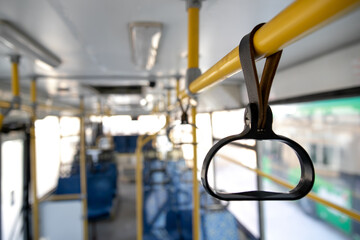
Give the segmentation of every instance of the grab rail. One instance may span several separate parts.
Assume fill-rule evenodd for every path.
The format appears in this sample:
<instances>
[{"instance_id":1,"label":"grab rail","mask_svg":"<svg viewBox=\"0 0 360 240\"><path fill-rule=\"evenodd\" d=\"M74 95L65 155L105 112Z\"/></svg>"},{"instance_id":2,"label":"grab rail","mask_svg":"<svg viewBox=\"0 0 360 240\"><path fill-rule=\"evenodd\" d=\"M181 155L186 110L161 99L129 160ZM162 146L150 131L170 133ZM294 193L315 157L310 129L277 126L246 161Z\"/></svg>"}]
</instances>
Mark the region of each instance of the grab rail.
<instances>
[{"instance_id":1,"label":"grab rail","mask_svg":"<svg viewBox=\"0 0 360 240\"><path fill-rule=\"evenodd\" d=\"M360 213L356 211L347 209L331 202L325 199L320 197L314 193L310 192L305 196L319 203L337 210L338 211L346 215L355 220L360 222ZM223 158L223 159L241 166L249 170L254 172L262 177L268 178L269 179L274 182L287 188L292 189L294 188L294 185L288 183L282 180L264 172L256 168L252 168L247 166L242 163L222 154L218 154L219 157Z\"/></svg>"},{"instance_id":2,"label":"grab rail","mask_svg":"<svg viewBox=\"0 0 360 240\"><path fill-rule=\"evenodd\" d=\"M257 58L268 56L280 50L320 28L360 6L360 0L348 0L344 1L334 0L324 0L320 1L306 0L299 0L294 2L286 8L271 20L258 30L254 36L254 47L256 51ZM239 58L239 50L237 46L209 69L193 81L189 86L189 91L194 94L213 84L221 81L240 71L242 69ZM179 98L187 98L186 92L182 91Z\"/></svg>"}]
</instances>

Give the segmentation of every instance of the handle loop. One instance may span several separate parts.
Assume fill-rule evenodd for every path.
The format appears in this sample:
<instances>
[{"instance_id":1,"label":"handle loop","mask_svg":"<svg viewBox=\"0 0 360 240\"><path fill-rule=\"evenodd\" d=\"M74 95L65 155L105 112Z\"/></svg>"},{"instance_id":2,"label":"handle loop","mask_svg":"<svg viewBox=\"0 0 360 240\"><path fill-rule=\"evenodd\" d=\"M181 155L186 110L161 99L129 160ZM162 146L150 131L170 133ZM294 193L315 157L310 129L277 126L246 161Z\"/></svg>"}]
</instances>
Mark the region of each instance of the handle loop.
<instances>
[{"instance_id":1,"label":"handle loop","mask_svg":"<svg viewBox=\"0 0 360 240\"><path fill-rule=\"evenodd\" d=\"M191 123L189 123L188 111L190 107L191 103L189 98L188 103L184 109L184 107L181 99L178 99L181 111L181 115L180 124L181 125L189 125L193 127L197 128L195 124ZM186 144L190 144L195 145L198 143L194 142L174 142L170 135L171 131L176 127L180 125L177 125L174 125L169 127L166 130L166 134L169 141L175 146L180 146Z\"/></svg>"},{"instance_id":2,"label":"handle loop","mask_svg":"<svg viewBox=\"0 0 360 240\"><path fill-rule=\"evenodd\" d=\"M204 187L207 192L214 197L223 200L296 200L305 196L312 188L315 178L314 168L311 160L308 154L299 144L292 140L283 136L277 134L273 132L272 125L273 115L268 103L269 95L272 83L281 55L281 51L267 57L260 85L258 80L257 71L255 65L255 53L252 41L254 33L263 25L261 24L254 28L254 30L243 38L240 43L239 50L240 58L243 69L250 104L246 107L245 116L245 125L244 130L240 134L229 136L217 142L208 152L204 160L201 173L201 180ZM284 143L294 150L300 163L301 171L301 177L299 182L296 187L287 193L263 191L253 191L229 193L218 192L210 187L208 180L208 172L211 161L220 149L231 142L244 139L265 140L278 141Z\"/></svg>"}]
</instances>

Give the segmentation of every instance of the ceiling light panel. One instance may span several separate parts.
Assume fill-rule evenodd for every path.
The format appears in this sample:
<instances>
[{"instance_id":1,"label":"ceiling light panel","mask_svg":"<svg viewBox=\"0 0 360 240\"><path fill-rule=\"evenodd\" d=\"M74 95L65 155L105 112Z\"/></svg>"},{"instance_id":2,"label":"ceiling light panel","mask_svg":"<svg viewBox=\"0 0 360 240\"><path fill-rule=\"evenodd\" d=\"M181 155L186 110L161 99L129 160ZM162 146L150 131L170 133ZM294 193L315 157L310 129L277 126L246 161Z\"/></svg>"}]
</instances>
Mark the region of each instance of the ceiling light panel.
<instances>
[{"instance_id":1,"label":"ceiling light panel","mask_svg":"<svg viewBox=\"0 0 360 240\"><path fill-rule=\"evenodd\" d=\"M134 22L129 24L129 27L131 43L132 55L134 64L139 68L145 70L151 70L155 64L160 41L162 33L162 23L156 22Z\"/></svg>"}]
</instances>

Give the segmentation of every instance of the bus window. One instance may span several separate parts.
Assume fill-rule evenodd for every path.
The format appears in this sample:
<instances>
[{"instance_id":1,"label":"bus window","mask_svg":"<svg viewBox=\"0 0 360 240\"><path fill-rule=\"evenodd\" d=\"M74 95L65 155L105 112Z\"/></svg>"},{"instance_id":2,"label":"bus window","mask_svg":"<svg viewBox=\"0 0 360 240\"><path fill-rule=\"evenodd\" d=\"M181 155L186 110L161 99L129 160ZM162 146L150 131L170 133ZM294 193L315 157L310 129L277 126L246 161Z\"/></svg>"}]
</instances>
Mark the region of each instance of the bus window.
<instances>
[{"instance_id":1,"label":"bus window","mask_svg":"<svg viewBox=\"0 0 360 240\"><path fill-rule=\"evenodd\" d=\"M216 155L212 163L215 167L215 180L213 184L210 179L209 183L214 185L212 186L219 191L233 192L238 191L257 190L257 177L255 173L243 167L239 163L251 168L257 168L255 145L255 141L249 141L238 141L223 147ZM230 111L214 112L212 115L212 122L214 141L215 142L219 139L242 131L244 125L243 118L244 110L238 110L234 111ZM241 225L248 229L250 233L256 237L260 237L259 220L259 204L253 201L231 201L228 207L229 211L235 216Z\"/></svg>"},{"instance_id":2,"label":"bus window","mask_svg":"<svg viewBox=\"0 0 360 240\"><path fill-rule=\"evenodd\" d=\"M329 166L331 165L331 161L333 157L334 151L334 149L332 147L328 146L324 146L323 149L323 164Z\"/></svg>"},{"instance_id":3,"label":"bus window","mask_svg":"<svg viewBox=\"0 0 360 240\"><path fill-rule=\"evenodd\" d=\"M56 187L58 179L59 174L60 160L60 132L59 121L57 117L53 116L49 116L43 119L35 121L36 142L37 180L38 193L38 197L40 198Z\"/></svg>"},{"instance_id":4,"label":"bus window","mask_svg":"<svg viewBox=\"0 0 360 240\"><path fill-rule=\"evenodd\" d=\"M6 135L2 134L1 155L1 227L2 239L23 239L23 219L22 215L23 201L23 174L24 152L24 135L16 133L14 134L10 133Z\"/></svg>"},{"instance_id":5,"label":"bus window","mask_svg":"<svg viewBox=\"0 0 360 240\"><path fill-rule=\"evenodd\" d=\"M316 179L312 192L320 197L344 208L360 211L358 183L360 179L359 163L358 158L359 154L360 112L360 97L330 100L290 105L293 111L277 118L278 111L283 106L273 106L275 132L280 133L298 142L303 146L308 146L307 150L314 163L316 175ZM279 239L283 238L285 230L291 233L292 239L360 239L360 232L359 223L342 213L330 207L306 198L291 202L264 202L264 222L266 239ZM267 164L267 159L262 158L262 170L276 177L279 169L275 164ZM281 169L287 182L293 184L291 172L295 171L294 166L282 164ZM286 225L286 229L276 230L278 225ZM264 177L262 183L270 183ZM311 231L303 231L304 228L311 228ZM348 119L353 119L350 123Z\"/></svg>"},{"instance_id":6,"label":"bus window","mask_svg":"<svg viewBox=\"0 0 360 240\"><path fill-rule=\"evenodd\" d=\"M313 144L310 145L310 149L309 153L310 157L314 164L318 163L317 162L317 145Z\"/></svg>"}]
</instances>

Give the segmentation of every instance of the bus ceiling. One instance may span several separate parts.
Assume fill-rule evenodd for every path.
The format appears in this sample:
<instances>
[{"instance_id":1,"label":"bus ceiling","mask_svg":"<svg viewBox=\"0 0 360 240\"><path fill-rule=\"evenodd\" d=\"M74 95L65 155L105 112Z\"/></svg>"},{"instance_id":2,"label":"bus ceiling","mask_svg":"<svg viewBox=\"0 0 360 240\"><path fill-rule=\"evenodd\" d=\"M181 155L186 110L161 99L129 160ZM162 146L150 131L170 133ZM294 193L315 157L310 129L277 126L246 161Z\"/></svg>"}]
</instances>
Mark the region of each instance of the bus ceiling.
<instances>
[{"instance_id":1,"label":"bus ceiling","mask_svg":"<svg viewBox=\"0 0 360 240\"><path fill-rule=\"evenodd\" d=\"M80 95L85 97L86 108L95 109L99 101L114 104L114 98L98 90L117 87L118 92L114 91L110 95L123 95L122 99L118 98L116 104L123 105L130 103L130 110L123 109L117 113L130 111L135 108L140 109L142 113L150 113L150 107L166 100L166 89L175 89L175 80L185 76L187 65L187 21L183 1L144 1L140 5L134 1L109 3L93 2L86 5L56 0L48 0L46 4L40 1L30 2L16 2L8 0L2 1L0 10L2 43L0 45L0 83L2 100L10 100L5 96L9 89L11 65L7 56L15 52L22 55L19 65L22 92L26 103L30 79L37 75L37 85L39 89L39 101L50 105L55 102L64 107L78 107ZM248 1L245 5L242 1L230 0L225 3L221 1L204 1L200 10L199 61L199 68L204 72L238 44L241 38L259 23L269 21L289 5L289 1ZM286 86L286 80L282 81L294 67L311 73L311 69L303 64L312 60L315 67L324 63L313 62L330 54L332 58L337 56L334 51L345 48L349 48L345 55L358 50L360 35L359 23L360 19L359 1L350 1L349 6L344 8L349 14L287 47L279 67L279 88L275 84L273 100L304 94L302 89L286 94L283 90ZM243 103L242 77L237 75L206 92L200 98L199 111L207 111L217 109L228 109L240 107ZM350 76L335 84L330 81L338 89L352 86L355 79ZM211 101L216 94L230 96L222 101ZM314 93L332 89L315 84ZM137 92L138 98L131 100L134 93L129 85L141 90ZM344 55L339 62L344 65ZM323 62L329 62L327 57ZM303 15L310 14L304 11Z\"/></svg>"}]
</instances>

